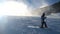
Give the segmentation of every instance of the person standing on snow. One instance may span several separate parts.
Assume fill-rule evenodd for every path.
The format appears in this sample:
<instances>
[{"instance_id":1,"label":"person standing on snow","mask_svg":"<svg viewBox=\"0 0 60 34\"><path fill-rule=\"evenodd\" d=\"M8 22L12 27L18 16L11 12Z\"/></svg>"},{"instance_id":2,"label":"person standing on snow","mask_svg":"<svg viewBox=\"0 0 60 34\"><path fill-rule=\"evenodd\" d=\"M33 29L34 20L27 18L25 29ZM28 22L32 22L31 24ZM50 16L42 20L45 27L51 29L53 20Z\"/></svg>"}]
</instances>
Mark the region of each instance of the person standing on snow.
<instances>
[{"instance_id":1,"label":"person standing on snow","mask_svg":"<svg viewBox=\"0 0 60 34\"><path fill-rule=\"evenodd\" d=\"M47 27L47 25L45 21L46 17L45 18L45 13L43 13L41 17L41 28L44 28L44 25L46 29Z\"/></svg>"}]
</instances>

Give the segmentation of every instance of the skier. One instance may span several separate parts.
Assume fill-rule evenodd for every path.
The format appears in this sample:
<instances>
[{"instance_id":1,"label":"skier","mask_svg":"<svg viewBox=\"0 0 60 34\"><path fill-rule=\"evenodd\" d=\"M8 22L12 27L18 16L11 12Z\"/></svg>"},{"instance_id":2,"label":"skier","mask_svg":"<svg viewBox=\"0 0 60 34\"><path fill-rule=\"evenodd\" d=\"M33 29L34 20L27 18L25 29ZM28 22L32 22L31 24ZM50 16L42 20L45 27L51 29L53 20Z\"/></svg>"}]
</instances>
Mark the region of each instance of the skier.
<instances>
[{"instance_id":1,"label":"skier","mask_svg":"<svg viewBox=\"0 0 60 34\"><path fill-rule=\"evenodd\" d=\"M44 25L46 29L47 27L47 25L45 21L46 17L45 18L45 13L43 13L41 17L41 28L44 28Z\"/></svg>"}]
</instances>

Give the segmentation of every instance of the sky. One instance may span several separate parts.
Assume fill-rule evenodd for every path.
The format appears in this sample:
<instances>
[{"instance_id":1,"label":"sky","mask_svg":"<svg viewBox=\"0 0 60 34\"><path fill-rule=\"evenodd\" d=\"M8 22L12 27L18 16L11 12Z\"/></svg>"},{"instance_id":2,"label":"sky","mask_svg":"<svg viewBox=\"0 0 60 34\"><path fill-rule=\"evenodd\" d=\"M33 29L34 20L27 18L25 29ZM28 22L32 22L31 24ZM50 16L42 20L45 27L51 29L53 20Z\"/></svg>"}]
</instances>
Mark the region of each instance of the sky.
<instances>
[{"instance_id":1,"label":"sky","mask_svg":"<svg viewBox=\"0 0 60 34\"><path fill-rule=\"evenodd\" d=\"M25 2L29 7L36 8L46 5L47 7L47 5L51 5L59 1L60 1L60 0L24 0L24 4Z\"/></svg>"},{"instance_id":2,"label":"sky","mask_svg":"<svg viewBox=\"0 0 60 34\"><path fill-rule=\"evenodd\" d=\"M60 1L60 0L0 0L0 3L7 1L11 1L22 2L26 4L27 5L29 6L27 7L35 8L40 7L46 4L47 5L51 5L59 1Z\"/></svg>"},{"instance_id":3,"label":"sky","mask_svg":"<svg viewBox=\"0 0 60 34\"><path fill-rule=\"evenodd\" d=\"M3 16L1 15L6 16L31 16L31 13L28 11L27 6L27 5L22 2L17 2L14 0L3 0L5 1L1 1L0 6L0 16Z\"/></svg>"},{"instance_id":4,"label":"sky","mask_svg":"<svg viewBox=\"0 0 60 34\"><path fill-rule=\"evenodd\" d=\"M48 6L60 1L60 0L0 0L0 7L1 11L0 9L0 15L10 15L14 16L12 15L21 16L32 16L31 12L30 11L30 10L34 10L34 9L43 7ZM59 16L59 15L58 14L58 16Z\"/></svg>"}]
</instances>

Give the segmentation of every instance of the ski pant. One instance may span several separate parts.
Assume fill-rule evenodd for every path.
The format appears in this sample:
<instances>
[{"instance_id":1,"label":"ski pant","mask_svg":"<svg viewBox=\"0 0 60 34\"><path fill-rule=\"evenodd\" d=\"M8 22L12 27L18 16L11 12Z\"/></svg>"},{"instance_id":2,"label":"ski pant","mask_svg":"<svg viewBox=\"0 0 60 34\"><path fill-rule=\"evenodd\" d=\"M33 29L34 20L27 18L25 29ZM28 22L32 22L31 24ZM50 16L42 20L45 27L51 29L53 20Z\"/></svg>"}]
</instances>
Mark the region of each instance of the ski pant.
<instances>
[{"instance_id":1,"label":"ski pant","mask_svg":"<svg viewBox=\"0 0 60 34\"><path fill-rule=\"evenodd\" d=\"M44 20L41 24L42 29L44 26L47 27L47 25L45 21Z\"/></svg>"}]
</instances>

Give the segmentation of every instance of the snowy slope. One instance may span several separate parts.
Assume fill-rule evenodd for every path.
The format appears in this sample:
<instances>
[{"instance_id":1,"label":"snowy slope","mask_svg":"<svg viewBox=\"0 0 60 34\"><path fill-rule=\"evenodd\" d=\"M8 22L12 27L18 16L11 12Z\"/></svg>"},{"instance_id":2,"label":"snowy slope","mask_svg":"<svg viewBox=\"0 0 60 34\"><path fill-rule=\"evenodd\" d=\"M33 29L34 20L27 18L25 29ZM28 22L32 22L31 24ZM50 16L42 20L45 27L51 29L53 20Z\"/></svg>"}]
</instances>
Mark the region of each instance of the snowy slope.
<instances>
[{"instance_id":1,"label":"snowy slope","mask_svg":"<svg viewBox=\"0 0 60 34\"><path fill-rule=\"evenodd\" d=\"M60 17L59 19L57 18L58 19L52 18L47 18L47 22L48 28L39 28L39 27L41 24L40 17L19 17L13 16L15 17L11 16L13 17L8 17L8 21L5 28L4 34L60 34ZM37 26L37 28L33 28L30 26Z\"/></svg>"}]
</instances>

